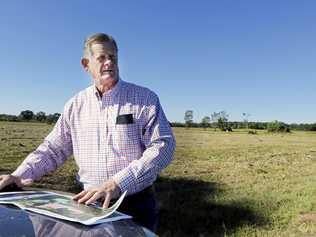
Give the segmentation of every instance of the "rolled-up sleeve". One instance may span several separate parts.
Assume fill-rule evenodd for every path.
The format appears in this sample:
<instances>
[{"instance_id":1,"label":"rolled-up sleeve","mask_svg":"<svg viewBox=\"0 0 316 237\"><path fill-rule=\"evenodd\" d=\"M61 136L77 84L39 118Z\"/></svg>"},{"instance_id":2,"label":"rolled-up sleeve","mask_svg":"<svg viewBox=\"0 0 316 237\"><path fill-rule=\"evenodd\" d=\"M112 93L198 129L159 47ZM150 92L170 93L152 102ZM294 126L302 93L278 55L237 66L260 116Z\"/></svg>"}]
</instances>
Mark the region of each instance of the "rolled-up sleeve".
<instances>
[{"instance_id":1,"label":"rolled-up sleeve","mask_svg":"<svg viewBox=\"0 0 316 237\"><path fill-rule=\"evenodd\" d=\"M163 111L158 98L153 92L149 97L146 107L143 111L144 120L145 122L142 130L143 132L141 137L145 150L140 158L132 161L129 166L119 172L113 177L114 181L118 184L122 192L127 190L129 195L130 194L138 192L151 185L156 179L158 174L172 161L176 143L171 127Z\"/></svg>"},{"instance_id":2,"label":"rolled-up sleeve","mask_svg":"<svg viewBox=\"0 0 316 237\"><path fill-rule=\"evenodd\" d=\"M44 141L34 152L30 153L22 163L12 174L12 175L21 177L23 179L39 180L42 176L57 169L60 165L64 163L67 158L73 153L72 144L71 133L69 124L69 120L70 110L68 105L66 105L62 115L59 118L53 129L50 133L44 140Z\"/></svg>"}]
</instances>

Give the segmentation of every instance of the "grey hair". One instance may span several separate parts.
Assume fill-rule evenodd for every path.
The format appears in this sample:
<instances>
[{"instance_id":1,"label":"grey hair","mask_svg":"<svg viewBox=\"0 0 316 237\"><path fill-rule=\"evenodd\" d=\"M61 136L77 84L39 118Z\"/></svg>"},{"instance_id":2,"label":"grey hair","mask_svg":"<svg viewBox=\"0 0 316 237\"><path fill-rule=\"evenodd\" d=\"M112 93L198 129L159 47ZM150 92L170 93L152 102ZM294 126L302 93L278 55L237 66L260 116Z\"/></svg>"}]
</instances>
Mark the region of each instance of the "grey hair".
<instances>
[{"instance_id":1,"label":"grey hair","mask_svg":"<svg viewBox=\"0 0 316 237\"><path fill-rule=\"evenodd\" d=\"M118 51L118 49L117 44L114 38L110 35L103 33L94 33L86 38L84 42L83 54L84 58L89 58L92 54L91 48L92 44L99 43L110 42L114 47L117 53Z\"/></svg>"}]
</instances>

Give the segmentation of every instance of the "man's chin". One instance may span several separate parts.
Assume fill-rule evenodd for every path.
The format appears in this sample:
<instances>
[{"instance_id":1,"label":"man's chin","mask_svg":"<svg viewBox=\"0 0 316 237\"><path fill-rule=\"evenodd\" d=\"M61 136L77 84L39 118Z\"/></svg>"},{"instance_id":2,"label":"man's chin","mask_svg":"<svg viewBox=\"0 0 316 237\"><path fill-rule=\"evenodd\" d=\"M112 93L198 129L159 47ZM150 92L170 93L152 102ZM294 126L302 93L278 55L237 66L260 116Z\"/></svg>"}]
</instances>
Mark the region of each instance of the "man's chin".
<instances>
[{"instance_id":1,"label":"man's chin","mask_svg":"<svg viewBox=\"0 0 316 237\"><path fill-rule=\"evenodd\" d=\"M102 77L101 75L100 82L102 82L114 81L117 79L112 75L103 75Z\"/></svg>"},{"instance_id":2,"label":"man's chin","mask_svg":"<svg viewBox=\"0 0 316 237\"><path fill-rule=\"evenodd\" d=\"M102 85L103 84L108 84L116 81L117 79L116 77L112 76L103 76L99 78L98 83L98 84Z\"/></svg>"}]
</instances>

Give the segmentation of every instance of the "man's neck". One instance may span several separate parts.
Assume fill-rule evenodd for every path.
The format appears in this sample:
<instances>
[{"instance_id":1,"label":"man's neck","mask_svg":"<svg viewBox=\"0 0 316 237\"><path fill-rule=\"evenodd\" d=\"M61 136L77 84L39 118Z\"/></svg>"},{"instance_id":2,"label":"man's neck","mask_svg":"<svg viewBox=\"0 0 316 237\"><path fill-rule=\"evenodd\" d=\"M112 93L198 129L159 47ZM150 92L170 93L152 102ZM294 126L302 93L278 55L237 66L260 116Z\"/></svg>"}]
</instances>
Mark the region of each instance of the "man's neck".
<instances>
[{"instance_id":1,"label":"man's neck","mask_svg":"<svg viewBox=\"0 0 316 237\"><path fill-rule=\"evenodd\" d=\"M110 80L108 83L104 84L98 84L100 85L95 84L95 86L97 89L101 97L104 93L105 93L109 91L115 86L118 81L118 77L116 80Z\"/></svg>"}]
</instances>

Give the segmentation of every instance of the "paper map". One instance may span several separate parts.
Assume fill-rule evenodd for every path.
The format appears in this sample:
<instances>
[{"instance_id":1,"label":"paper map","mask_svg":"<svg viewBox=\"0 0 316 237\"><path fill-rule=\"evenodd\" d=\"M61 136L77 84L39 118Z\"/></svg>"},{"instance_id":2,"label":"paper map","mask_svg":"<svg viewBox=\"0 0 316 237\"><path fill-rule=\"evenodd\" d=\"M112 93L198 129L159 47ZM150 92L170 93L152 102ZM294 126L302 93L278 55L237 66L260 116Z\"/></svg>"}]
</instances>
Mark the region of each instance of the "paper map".
<instances>
[{"instance_id":1,"label":"paper map","mask_svg":"<svg viewBox=\"0 0 316 237\"><path fill-rule=\"evenodd\" d=\"M71 196L63 195L56 193L52 192L38 191L24 191L22 192L14 192L0 193L0 204L12 204L17 206L22 209L45 215L65 220L77 222L81 223L85 225L92 225L122 219L132 218L131 217L122 213L116 211L119 206L123 200L127 192L124 192L118 200L109 208L104 209L99 206L95 204L89 205L79 204L75 201L73 201Z\"/></svg>"}]
</instances>

